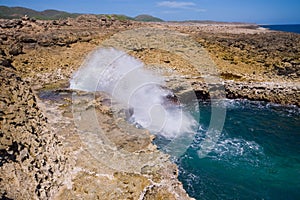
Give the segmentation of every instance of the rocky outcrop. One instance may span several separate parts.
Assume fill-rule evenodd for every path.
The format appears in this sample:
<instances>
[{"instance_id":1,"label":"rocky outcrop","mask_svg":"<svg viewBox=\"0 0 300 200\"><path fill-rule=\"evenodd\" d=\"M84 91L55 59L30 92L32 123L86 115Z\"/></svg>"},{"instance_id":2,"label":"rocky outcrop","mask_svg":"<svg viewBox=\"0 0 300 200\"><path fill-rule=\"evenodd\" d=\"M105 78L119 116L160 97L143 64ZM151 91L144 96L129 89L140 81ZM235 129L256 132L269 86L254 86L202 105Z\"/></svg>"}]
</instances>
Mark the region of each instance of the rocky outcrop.
<instances>
[{"instance_id":1,"label":"rocky outcrop","mask_svg":"<svg viewBox=\"0 0 300 200\"><path fill-rule=\"evenodd\" d=\"M1 127L0 134L0 197L4 199L6 198L13 199L47 199L54 194L62 183L63 177L67 167L67 161L61 150L61 144L55 133L51 132L48 127L47 120L37 105L36 98L27 83L23 81L20 77L16 75L16 71L0 66L0 83L1 87L0 100L1 105L0 118Z\"/></svg>"},{"instance_id":2,"label":"rocky outcrop","mask_svg":"<svg viewBox=\"0 0 300 200\"><path fill-rule=\"evenodd\" d=\"M266 30L256 25L247 24L213 23L187 23L183 24L177 23L170 23L166 24L160 23L155 26L165 27L191 35L196 40L208 50L211 57L218 67L221 73L230 74L241 76L239 81L249 80L262 82L263 81L273 82L291 80L299 80L299 67L300 59L299 55L300 43L300 35L295 33L279 32Z\"/></svg>"},{"instance_id":3,"label":"rocky outcrop","mask_svg":"<svg viewBox=\"0 0 300 200\"><path fill-rule=\"evenodd\" d=\"M223 72L230 72L236 74L243 74L247 76L251 79L272 80L279 78L285 80L290 79L295 80L300 78L300 35L295 33L273 32L266 32L268 33L254 34L216 34L198 33L197 37L202 39L198 40L209 50L212 57L220 66Z\"/></svg>"},{"instance_id":4,"label":"rocky outcrop","mask_svg":"<svg viewBox=\"0 0 300 200\"><path fill-rule=\"evenodd\" d=\"M237 98L259 101L264 101L269 102L286 105L295 105L300 107L300 88L299 84L287 83L281 84L283 83L276 83L272 82L268 83L264 82L265 83L256 83L233 82L231 83L229 82L225 84L226 97L230 99L239 99Z\"/></svg>"},{"instance_id":5,"label":"rocky outcrop","mask_svg":"<svg viewBox=\"0 0 300 200\"><path fill-rule=\"evenodd\" d=\"M225 81L222 87L227 98L230 99L245 99L257 101L263 101L268 102L285 105L294 105L300 107L300 89L299 84L291 83L287 83L281 84L283 83L265 82L249 82L247 83L243 82ZM196 95L199 99L207 100L211 98L210 95L210 90L207 84L199 82L194 82L190 84L192 84ZM216 86L209 86L212 88Z\"/></svg>"},{"instance_id":6,"label":"rocky outcrop","mask_svg":"<svg viewBox=\"0 0 300 200\"><path fill-rule=\"evenodd\" d=\"M28 18L9 20L0 19L0 63L5 66L10 67L14 66L22 77L34 76L44 74L40 84L36 79L36 84L40 86L47 82L53 82L52 80L46 81L44 76L46 72L50 75L56 74L57 69L61 70L62 74L69 78L73 69L77 69L86 55L100 44L102 40L116 32L132 28L140 24L139 22L134 22L126 20L118 20L112 17L107 16L97 17L94 15L83 15L73 19L67 19L50 21L36 20Z\"/></svg>"},{"instance_id":7,"label":"rocky outcrop","mask_svg":"<svg viewBox=\"0 0 300 200\"><path fill-rule=\"evenodd\" d=\"M118 30L130 28L135 23L127 20L122 21L116 20L112 17L103 17L99 18L94 15L81 15L75 19L47 21L33 20L28 18L9 20L0 19L0 34L2 37L2 44L10 43L11 47L10 50L10 54L14 56L22 53L22 44L26 44L28 46L39 45L43 47L56 46L67 46L74 43L81 42L88 42L100 31L108 32L110 28L112 32L115 29L119 29Z\"/></svg>"}]
</instances>

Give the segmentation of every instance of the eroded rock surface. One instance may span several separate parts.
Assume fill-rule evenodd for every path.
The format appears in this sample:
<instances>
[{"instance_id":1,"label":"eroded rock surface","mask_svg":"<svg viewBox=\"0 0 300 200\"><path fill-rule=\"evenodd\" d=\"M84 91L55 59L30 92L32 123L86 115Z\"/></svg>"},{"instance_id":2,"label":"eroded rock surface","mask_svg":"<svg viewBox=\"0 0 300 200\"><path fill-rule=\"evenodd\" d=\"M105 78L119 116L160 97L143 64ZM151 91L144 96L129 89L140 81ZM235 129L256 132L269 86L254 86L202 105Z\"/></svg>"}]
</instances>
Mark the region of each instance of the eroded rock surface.
<instances>
[{"instance_id":1,"label":"eroded rock surface","mask_svg":"<svg viewBox=\"0 0 300 200\"><path fill-rule=\"evenodd\" d=\"M0 142L0 198L23 199L47 199L53 195L62 184L67 167L67 156L61 149L61 142L56 133L51 131L46 118L38 106L35 96L27 83L22 80L16 73L16 71L0 66L0 79L1 91L0 96L1 110L0 117L1 121Z\"/></svg>"}]
</instances>

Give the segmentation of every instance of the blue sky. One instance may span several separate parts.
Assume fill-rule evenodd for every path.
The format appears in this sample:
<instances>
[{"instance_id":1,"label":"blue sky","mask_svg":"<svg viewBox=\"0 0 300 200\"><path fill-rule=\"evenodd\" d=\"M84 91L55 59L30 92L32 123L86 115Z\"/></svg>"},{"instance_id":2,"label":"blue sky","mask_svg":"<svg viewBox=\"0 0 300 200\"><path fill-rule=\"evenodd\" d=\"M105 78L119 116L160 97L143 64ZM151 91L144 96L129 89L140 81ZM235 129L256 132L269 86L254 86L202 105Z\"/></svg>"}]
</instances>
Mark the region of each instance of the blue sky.
<instances>
[{"instance_id":1,"label":"blue sky","mask_svg":"<svg viewBox=\"0 0 300 200\"><path fill-rule=\"evenodd\" d=\"M245 22L252 22L262 24L277 24L296 23L300 24L300 0L185 0L175 1L153 0L51 0L47 1L39 0L0 0L0 5L13 6L21 6L41 11L47 9L54 9L79 13L110 14L124 14L133 17L140 14L149 14L167 20L205 20Z\"/></svg>"}]
</instances>

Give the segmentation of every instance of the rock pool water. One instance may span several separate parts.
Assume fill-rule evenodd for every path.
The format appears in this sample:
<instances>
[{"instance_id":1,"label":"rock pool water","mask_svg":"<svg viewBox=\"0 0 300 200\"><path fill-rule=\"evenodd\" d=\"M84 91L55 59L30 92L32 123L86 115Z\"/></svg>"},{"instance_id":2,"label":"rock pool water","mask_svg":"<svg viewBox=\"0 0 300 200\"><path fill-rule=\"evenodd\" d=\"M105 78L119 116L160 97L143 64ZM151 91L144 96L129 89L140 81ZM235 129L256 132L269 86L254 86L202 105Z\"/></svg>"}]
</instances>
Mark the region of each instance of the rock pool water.
<instances>
[{"instance_id":1,"label":"rock pool water","mask_svg":"<svg viewBox=\"0 0 300 200\"><path fill-rule=\"evenodd\" d=\"M200 127L196 134L194 142L188 149L183 156L176 160L180 170L179 178L182 182L189 195L197 199L298 199L300 196L300 109L295 107L288 107L260 102L253 102L245 100L227 100L217 106L226 106L227 110L226 119L223 130L219 138L212 151L203 158L199 158L198 153L201 149L201 142L205 137L206 130L210 122L210 113L211 107L209 103L200 102ZM162 141L155 141L158 145Z\"/></svg>"}]
</instances>

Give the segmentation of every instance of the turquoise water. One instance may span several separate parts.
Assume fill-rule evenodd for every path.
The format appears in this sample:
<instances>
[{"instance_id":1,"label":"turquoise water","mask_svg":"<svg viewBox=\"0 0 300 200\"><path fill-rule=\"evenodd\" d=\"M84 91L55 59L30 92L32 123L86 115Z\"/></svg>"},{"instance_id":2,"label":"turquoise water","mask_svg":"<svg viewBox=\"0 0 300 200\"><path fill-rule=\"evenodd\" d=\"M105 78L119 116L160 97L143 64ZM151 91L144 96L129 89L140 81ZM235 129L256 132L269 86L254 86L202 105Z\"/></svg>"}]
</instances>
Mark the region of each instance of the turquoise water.
<instances>
[{"instance_id":1,"label":"turquoise water","mask_svg":"<svg viewBox=\"0 0 300 200\"><path fill-rule=\"evenodd\" d=\"M288 32L299 33L300 35L300 24L287 24L283 25L261 25L262 27L267 28L271 30L281 31Z\"/></svg>"},{"instance_id":2,"label":"turquoise water","mask_svg":"<svg viewBox=\"0 0 300 200\"><path fill-rule=\"evenodd\" d=\"M207 103L200 103L200 126L193 143L188 149L185 154L176 161L180 171L179 178L182 182L189 195L197 199L300 199L300 109L293 107L286 107L259 102L252 102L244 100L228 100L218 106L227 106L226 119L223 130L217 142L211 152L205 158L199 158L197 151L201 150L201 142L205 137L206 130L209 123L211 106Z\"/></svg>"}]
</instances>

